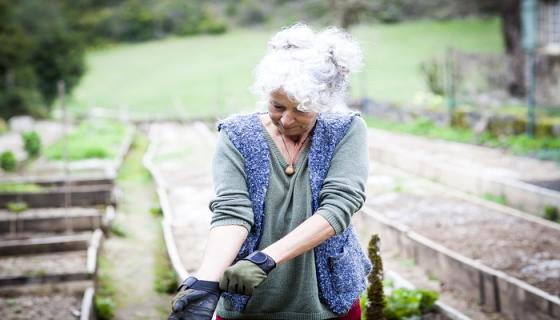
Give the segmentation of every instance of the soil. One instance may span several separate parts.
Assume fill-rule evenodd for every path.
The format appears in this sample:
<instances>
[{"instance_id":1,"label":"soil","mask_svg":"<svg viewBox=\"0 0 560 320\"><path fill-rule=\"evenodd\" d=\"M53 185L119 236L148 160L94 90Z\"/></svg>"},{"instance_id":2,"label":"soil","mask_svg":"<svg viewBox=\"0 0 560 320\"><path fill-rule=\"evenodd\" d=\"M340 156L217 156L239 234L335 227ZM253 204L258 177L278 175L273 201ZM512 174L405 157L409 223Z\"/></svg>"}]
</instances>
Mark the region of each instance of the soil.
<instances>
[{"instance_id":1,"label":"soil","mask_svg":"<svg viewBox=\"0 0 560 320\"><path fill-rule=\"evenodd\" d=\"M442 189L435 189L426 183L406 176L398 177L381 172L381 165L373 164L377 171L369 178L369 197L366 205L394 221L408 226L414 231L452 250L492 268L502 271L554 295L560 295L560 230L496 211L491 208L468 202L448 194Z\"/></svg>"},{"instance_id":2,"label":"soil","mask_svg":"<svg viewBox=\"0 0 560 320\"><path fill-rule=\"evenodd\" d=\"M0 277L5 277L28 276L50 274L62 274L69 273L86 272L87 260L87 251L72 251L70 252L54 253L23 256L18 256L0 257Z\"/></svg>"},{"instance_id":3,"label":"soil","mask_svg":"<svg viewBox=\"0 0 560 320\"><path fill-rule=\"evenodd\" d=\"M16 320L27 320L31 319L52 320L79 319L79 315L81 303L81 298L78 294L74 295L67 295L53 294L44 296L24 295L16 297L0 297L0 313L3 319Z\"/></svg>"}]
</instances>

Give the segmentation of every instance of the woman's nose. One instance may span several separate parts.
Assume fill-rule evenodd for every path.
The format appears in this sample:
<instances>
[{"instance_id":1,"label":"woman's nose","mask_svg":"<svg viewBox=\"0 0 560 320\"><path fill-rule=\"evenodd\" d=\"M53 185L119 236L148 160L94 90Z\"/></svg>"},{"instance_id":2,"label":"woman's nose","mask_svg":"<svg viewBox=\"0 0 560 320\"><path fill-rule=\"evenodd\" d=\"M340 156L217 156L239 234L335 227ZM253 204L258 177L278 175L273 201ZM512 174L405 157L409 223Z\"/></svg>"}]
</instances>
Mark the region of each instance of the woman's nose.
<instances>
[{"instance_id":1,"label":"woman's nose","mask_svg":"<svg viewBox=\"0 0 560 320\"><path fill-rule=\"evenodd\" d=\"M289 113L285 113L282 115L281 122L283 127L287 127L289 128L293 125L295 121L294 117L290 114Z\"/></svg>"}]
</instances>

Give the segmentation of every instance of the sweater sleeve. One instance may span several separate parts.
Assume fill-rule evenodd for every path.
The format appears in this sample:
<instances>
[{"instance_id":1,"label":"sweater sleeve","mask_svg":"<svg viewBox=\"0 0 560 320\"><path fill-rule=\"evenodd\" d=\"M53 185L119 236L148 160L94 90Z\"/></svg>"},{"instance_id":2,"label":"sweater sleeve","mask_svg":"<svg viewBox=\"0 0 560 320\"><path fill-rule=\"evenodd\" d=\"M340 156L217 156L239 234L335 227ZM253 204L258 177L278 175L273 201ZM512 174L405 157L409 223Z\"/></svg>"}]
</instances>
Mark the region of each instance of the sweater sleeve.
<instances>
[{"instance_id":1,"label":"sweater sleeve","mask_svg":"<svg viewBox=\"0 0 560 320\"><path fill-rule=\"evenodd\" d=\"M337 235L345 230L351 222L352 215L362 207L366 197L366 188L368 173L368 168L367 127L364 120L360 117L355 117L346 135L339 143L336 148L332 158L330 167L319 195L319 207L316 213L324 217L331 224Z\"/></svg>"},{"instance_id":2,"label":"sweater sleeve","mask_svg":"<svg viewBox=\"0 0 560 320\"><path fill-rule=\"evenodd\" d=\"M212 162L212 172L215 197L209 202L209 208L213 213L211 221L211 227L227 225L240 225L245 227L249 232L253 224L253 215L252 204L249 197L246 180L243 157L231 142L224 131L221 131L218 139L214 156Z\"/></svg>"}]
</instances>

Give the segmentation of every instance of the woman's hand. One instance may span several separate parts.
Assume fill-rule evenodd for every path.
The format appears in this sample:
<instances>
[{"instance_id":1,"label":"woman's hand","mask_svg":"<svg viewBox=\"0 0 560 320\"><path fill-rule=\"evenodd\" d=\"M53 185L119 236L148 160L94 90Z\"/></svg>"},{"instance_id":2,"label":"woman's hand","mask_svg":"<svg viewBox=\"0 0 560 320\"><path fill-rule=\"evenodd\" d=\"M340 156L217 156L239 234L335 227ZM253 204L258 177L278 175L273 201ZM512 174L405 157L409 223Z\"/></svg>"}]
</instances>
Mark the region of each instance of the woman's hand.
<instances>
[{"instance_id":1,"label":"woman's hand","mask_svg":"<svg viewBox=\"0 0 560 320\"><path fill-rule=\"evenodd\" d=\"M179 291L176 295L172 303L172 312L167 320L211 320L219 299L221 292L218 286L218 282L210 281L201 281L196 278L191 276L184 280L177 290Z\"/></svg>"},{"instance_id":2,"label":"woman's hand","mask_svg":"<svg viewBox=\"0 0 560 320\"><path fill-rule=\"evenodd\" d=\"M232 266L225 270L219 284L221 290L239 294L251 296L253 293L254 288L258 287L267 277L267 276L276 266L276 262L271 257L260 251L256 251L237 262Z\"/></svg>"}]
</instances>

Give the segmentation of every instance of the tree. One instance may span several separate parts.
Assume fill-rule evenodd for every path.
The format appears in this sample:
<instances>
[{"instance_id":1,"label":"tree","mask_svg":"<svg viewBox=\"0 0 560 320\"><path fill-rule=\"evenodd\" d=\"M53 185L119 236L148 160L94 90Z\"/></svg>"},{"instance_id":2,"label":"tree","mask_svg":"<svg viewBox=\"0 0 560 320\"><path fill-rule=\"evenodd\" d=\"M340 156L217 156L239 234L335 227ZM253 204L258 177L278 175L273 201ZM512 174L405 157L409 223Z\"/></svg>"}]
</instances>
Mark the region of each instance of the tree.
<instances>
[{"instance_id":1,"label":"tree","mask_svg":"<svg viewBox=\"0 0 560 320\"><path fill-rule=\"evenodd\" d=\"M511 95L518 97L522 97L526 95L525 74L525 58L522 43L522 31L520 6L521 6L520 0L477 0L481 12L496 13L500 16L501 20L502 37L504 42L506 53L510 58L512 74L512 78L508 86L508 90Z\"/></svg>"},{"instance_id":2,"label":"tree","mask_svg":"<svg viewBox=\"0 0 560 320\"><path fill-rule=\"evenodd\" d=\"M0 117L8 118L20 114L31 114L37 116L46 116L57 95L57 83L60 79L65 81L67 90L71 91L78 83L85 70L84 53L84 45L81 35L75 29L71 19L69 3L62 0L52 1L26 0L15 2L7 0L0 0L0 58L0 78L4 84L0 88Z\"/></svg>"}]
</instances>

